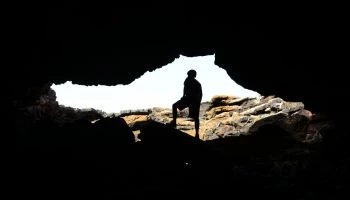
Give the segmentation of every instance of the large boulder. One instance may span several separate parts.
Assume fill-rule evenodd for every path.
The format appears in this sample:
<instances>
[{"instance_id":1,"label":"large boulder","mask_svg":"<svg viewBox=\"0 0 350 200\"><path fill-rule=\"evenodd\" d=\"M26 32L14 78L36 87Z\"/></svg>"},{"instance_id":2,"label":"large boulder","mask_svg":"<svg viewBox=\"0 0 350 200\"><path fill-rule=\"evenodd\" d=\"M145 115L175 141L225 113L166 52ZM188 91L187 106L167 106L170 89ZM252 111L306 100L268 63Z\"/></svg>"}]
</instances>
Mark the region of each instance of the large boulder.
<instances>
[{"instance_id":1,"label":"large boulder","mask_svg":"<svg viewBox=\"0 0 350 200\"><path fill-rule=\"evenodd\" d=\"M202 127L204 131L201 139L208 140L242 135L248 135L253 134L259 130L260 128L269 124L275 124L279 126L284 130L290 133L296 139L303 142L307 134L307 128L311 119L311 112L304 109L304 104L300 102L287 102L280 98L276 98L273 96L266 97L247 98L239 99L235 99L234 101L236 105L232 106L232 101L229 105L225 105L223 101L215 100L215 102L220 102L220 106L212 106L206 113L206 117ZM239 107L237 104L239 102Z\"/></svg>"}]
</instances>

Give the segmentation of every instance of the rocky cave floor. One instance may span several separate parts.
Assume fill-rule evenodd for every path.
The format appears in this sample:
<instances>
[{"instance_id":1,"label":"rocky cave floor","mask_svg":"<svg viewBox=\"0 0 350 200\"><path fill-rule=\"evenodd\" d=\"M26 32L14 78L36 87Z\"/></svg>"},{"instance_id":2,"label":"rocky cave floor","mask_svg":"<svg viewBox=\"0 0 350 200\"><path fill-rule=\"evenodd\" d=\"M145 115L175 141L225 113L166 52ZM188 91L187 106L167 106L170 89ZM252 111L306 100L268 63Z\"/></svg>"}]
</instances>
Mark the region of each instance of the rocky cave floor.
<instances>
[{"instance_id":1,"label":"rocky cave floor","mask_svg":"<svg viewBox=\"0 0 350 200\"><path fill-rule=\"evenodd\" d=\"M34 197L38 199L103 199L165 197L193 197L202 198L212 196L220 199L228 196L232 198L307 199L336 199L345 196L349 197L349 171L348 138L344 131L338 128L326 116L306 110L302 102L288 102L274 96L241 99L229 96L215 96L211 101L202 104L201 111L200 142L193 139L193 122L187 118L186 110L180 112L176 130L166 125L171 121L171 110L162 108L157 108L119 113L113 116L106 116L95 110L85 111L59 106L55 101L44 99L35 106L17 106L17 113L14 112L16 132L16 152L14 174L16 185L16 197Z\"/></svg>"}]
</instances>

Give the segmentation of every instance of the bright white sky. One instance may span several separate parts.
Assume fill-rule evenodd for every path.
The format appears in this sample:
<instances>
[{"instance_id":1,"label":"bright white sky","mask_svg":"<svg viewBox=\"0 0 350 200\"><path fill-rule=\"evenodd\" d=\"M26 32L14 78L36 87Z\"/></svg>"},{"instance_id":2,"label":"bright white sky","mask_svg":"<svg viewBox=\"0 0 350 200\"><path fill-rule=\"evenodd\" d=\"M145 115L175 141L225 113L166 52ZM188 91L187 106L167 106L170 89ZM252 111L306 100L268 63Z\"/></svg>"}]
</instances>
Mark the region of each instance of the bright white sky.
<instances>
[{"instance_id":1,"label":"bright white sky","mask_svg":"<svg viewBox=\"0 0 350 200\"><path fill-rule=\"evenodd\" d=\"M107 113L118 113L123 110L136 109L143 109L157 107L171 108L172 104L182 97L183 91L183 83L187 75L188 70L193 69L197 71L197 75L196 79L202 84L203 96L202 102L209 101L215 95L231 95L241 97L250 97L259 96L259 94L253 91L245 89L236 83L230 78L225 70L219 67L214 64L215 55L208 55L210 56L192 57L181 56L173 62L161 68L151 72L146 72L145 74L128 85L105 86L101 85L95 86L85 86L73 84L70 80L64 84L58 85L53 84L51 89L55 90L59 104L76 108L92 108L101 110Z\"/></svg>"}]
</instances>

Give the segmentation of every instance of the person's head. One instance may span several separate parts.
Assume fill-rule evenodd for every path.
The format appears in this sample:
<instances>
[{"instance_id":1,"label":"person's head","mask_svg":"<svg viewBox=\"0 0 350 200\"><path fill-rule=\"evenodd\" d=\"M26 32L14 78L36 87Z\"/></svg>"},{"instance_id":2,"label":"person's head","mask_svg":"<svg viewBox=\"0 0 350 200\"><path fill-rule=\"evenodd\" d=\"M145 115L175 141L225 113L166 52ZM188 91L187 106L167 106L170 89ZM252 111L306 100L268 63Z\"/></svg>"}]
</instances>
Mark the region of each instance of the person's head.
<instances>
[{"instance_id":1,"label":"person's head","mask_svg":"<svg viewBox=\"0 0 350 200\"><path fill-rule=\"evenodd\" d=\"M187 72L188 77L193 78L197 77L196 76L196 71L192 69Z\"/></svg>"}]
</instances>

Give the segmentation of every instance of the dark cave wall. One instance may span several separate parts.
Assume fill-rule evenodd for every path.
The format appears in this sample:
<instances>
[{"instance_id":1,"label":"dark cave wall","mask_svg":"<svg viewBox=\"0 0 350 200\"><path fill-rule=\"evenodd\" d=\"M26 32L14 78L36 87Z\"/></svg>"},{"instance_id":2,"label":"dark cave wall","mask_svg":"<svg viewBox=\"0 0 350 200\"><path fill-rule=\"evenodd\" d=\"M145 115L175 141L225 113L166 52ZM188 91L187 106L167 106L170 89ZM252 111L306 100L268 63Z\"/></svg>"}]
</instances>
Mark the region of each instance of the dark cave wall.
<instances>
[{"instance_id":1,"label":"dark cave wall","mask_svg":"<svg viewBox=\"0 0 350 200\"><path fill-rule=\"evenodd\" d=\"M270 5L251 5L247 7L239 7L242 5L225 5L218 2L202 7L187 2L175 1L168 5L158 2L146 4L148 5L86 2L71 1L58 4L44 2L23 4L17 8L13 14L16 26L15 33L16 38L15 43L16 58L14 67L10 67L7 85L10 89L10 100L21 99L25 101L36 98L30 87L41 86L47 83L62 83L70 79L75 83L89 85L103 84L105 85L128 84L148 70L153 70L171 62L181 54L187 56L197 56L215 53L217 65L225 69L238 84L267 96L273 94L291 101L303 101L308 109L327 112L338 115L333 106L341 99L347 98L348 94L339 92L347 89L345 69L341 63L344 32L343 12L328 5L281 5L280 10Z\"/></svg>"},{"instance_id":2,"label":"dark cave wall","mask_svg":"<svg viewBox=\"0 0 350 200\"><path fill-rule=\"evenodd\" d=\"M197 189L210 185L212 194L218 196L218 191L232 195L232 188L237 188L234 192L245 197L255 194L270 196L296 198L305 197L314 199L348 193L348 133L347 78L344 46L347 36L343 9L348 8L341 5L302 4L282 3L278 5L253 4L243 7L237 4L225 5L218 1L202 6L205 2L173 1L139 3L97 1L93 2L72 0L57 2L18 2L8 17L14 25L12 42L15 56L12 63L4 66L3 75L7 90L5 96L12 104L10 112L10 130L14 130L16 137L15 179L18 183L15 188L25 191L16 195L35 195L47 199L47 195L74 196L93 198L99 196L110 197L124 194L128 196L169 192L173 195L181 189L192 192L198 197ZM216 146L233 152L242 159L233 158L238 167L231 168L220 155L204 146L182 145L191 140L189 135L181 135L178 140L170 134L163 134L161 138L157 133L172 133L173 130L163 130L156 126L148 130L149 146L134 145L130 148L114 143L132 139L130 129L119 139L120 127L114 120L106 118L94 125L86 120L77 120L72 124L57 126L49 120L42 120L32 125L21 108L33 104L45 93L53 100L54 96L49 89L51 83L59 84L71 79L75 83L90 85L102 84L107 85L128 84L148 70L153 70L171 62L181 54L187 56L214 54L216 64L225 69L232 78L241 85L265 95L273 94L288 101L302 101L310 111L326 112L343 125L345 129L326 131L323 144L295 151L294 143L285 148L293 147L291 153L271 157L282 143L266 146L271 137L249 141L244 139L234 143L226 139ZM274 175L274 164L287 164L295 159L307 164L299 167L286 167L297 171L295 176ZM183 160L189 158L199 163L185 172L182 166ZM281 133L273 127L268 127L260 133ZM289 187L285 181L291 181L297 187ZM258 156L270 152L265 160ZM250 162L242 168L239 163L245 163L246 159ZM240 151L241 147L252 151ZM258 152L252 156L250 152ZM265 177L272 173L269 179ZM112 146L117 148L111 151Z\"/></svg>"}]
</instances>

